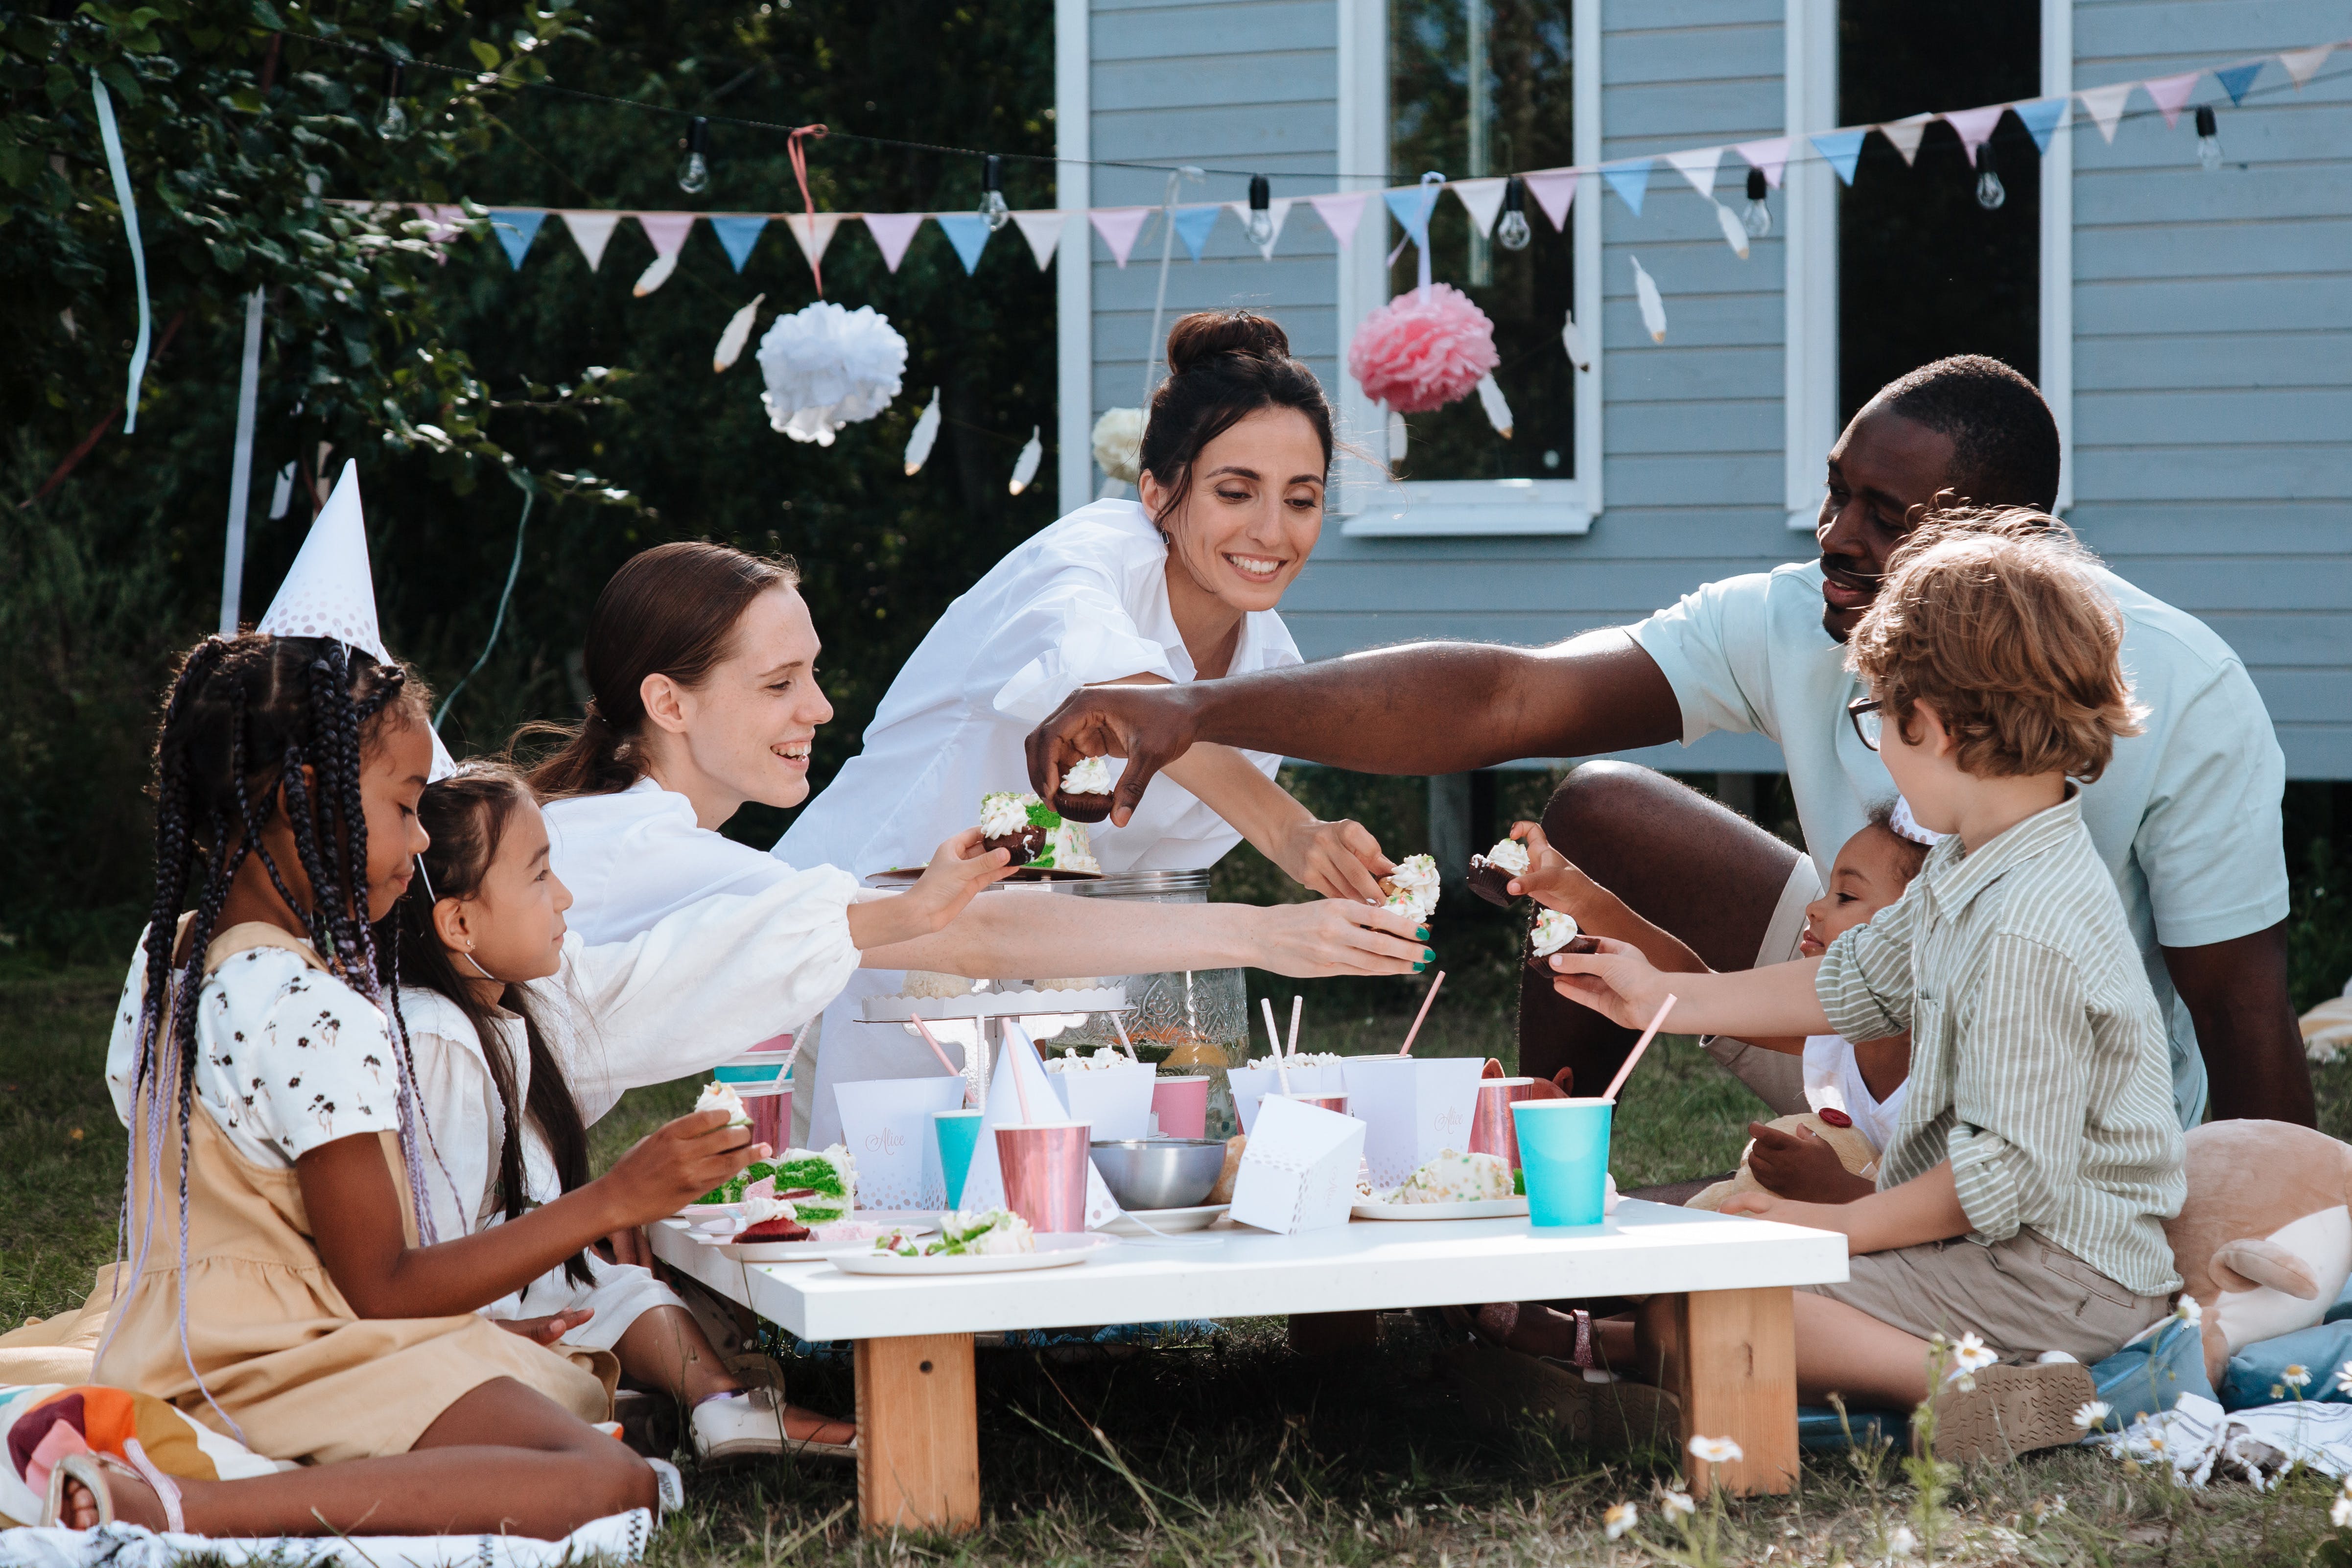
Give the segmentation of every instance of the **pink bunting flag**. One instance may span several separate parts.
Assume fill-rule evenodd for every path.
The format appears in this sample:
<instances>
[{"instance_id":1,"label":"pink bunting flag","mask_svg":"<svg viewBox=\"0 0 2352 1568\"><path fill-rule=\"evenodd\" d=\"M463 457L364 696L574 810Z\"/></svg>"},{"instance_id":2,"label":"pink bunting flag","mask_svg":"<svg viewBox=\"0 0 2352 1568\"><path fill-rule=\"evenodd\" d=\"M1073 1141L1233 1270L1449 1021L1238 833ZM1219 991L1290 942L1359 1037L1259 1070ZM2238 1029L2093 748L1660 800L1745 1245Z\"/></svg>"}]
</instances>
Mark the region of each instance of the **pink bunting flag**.
<instances>
[{"instance_id":1,"label":"pink bunting flag","mask_svg":"<svg viewBox=\"0 0 2352 1568\"><path fill-rule=\"evenodd\" d=\"M1556 229L1564 231L1569 213L1577 191L1579 172L1573 169L1536 172L1522 176L1523 184Z\"/></svg>"},{"instance_id":2,"label":"pink bunting flag","mask_svg":"<svg viewBox=\"0 0 2352 1568\"><path fill-rule=\"evenodd\" d=\"M2163 114L2168 128L2176 126L2180 113L2201 75L2202 71L2191 71L2175 76L2147 80L2143 83Z\"/></svg>"},{"instance_id":3,"label":"pink bunting flag","mask_svg":"<svg viewBox=\"0 0 2352 1568\"><path fill-rule=\"evenodd\" d=\"M697 215L691 213L640 213L634 214L659 257L675 257L682 248Z\"/></svg>"},{"instance_id":4,"label":"pink bunting flag","mask_svg":"<svg viewBox=\"0 0 2352 1568\"><path fill-rule=\"evenodd\" d=\"M2281 63L2292 78L2298 91L2315 76L2336 45L2329 43L2305 49L2283 52L2279 56Z\"/></svg>"},{"instance_id":5,"label":"pink bunting flag","mask_svg":"<svg viewBox=\"0 0 2352 1568\"><path fill-rule=\"evenodd\" d=\"M1957 132L1971 162L1975 162L1979 148L1990 138L2008 107L2004 104L1945 113L1942 117Z\"/></svg>"},{"instance_id":6,"label":"pink bunting flag","mask_svg":"<svg viewBox=\"0 0 2352 1568\"><path fill-rule=\"evenodd\" d=\"M885 214L870 213L863 214L863 221L882 255L888 271L895 274L914 235L928 215L919 213Z\"/></svg>"},{"instance_id":7,"label":"pink bunting flag","mask_svg":"<svg viewBox=\"0 0 2352 1568\"><path fill-rule=\"evenodd\" d=\"M1360 228L1370 193L1353 193L1307 197L1310 204L1334 235L1342 250L1347 249Z\"/></svg>"},{"instance_id":8,"label":"pink bunting flag","mask_svg":"<svg viewBox=\"0 0 2352 1568\"><path fill-rule=\"evenodd\" d=\"M1776 189L1781 186L1790 147L1789 138L1781 137L1736 144L1735 149L1749 165L1763 172L1769 186Z\"/></svg>"},{"instance_id":9,"label":"pink bunting flag","mask_svg":"<svg viewBox=\"0 0 2352 1568\"><path fill-rule=\"evenodd\" d=\"M430 225L427 235L428 242L437 246L445 244L457 234L466 220L461 205L416 204L414 208L420 219Z\"/></svg>"},{"instance_id":10,"label":"pink bunting flag","mask_svg":"<svg viewBox=\"0 0 2352 1568\"><path fill-rule=\"evenodd\" d=\"M1118 266L1122 268L1126 266L1144 225L1157 209L1149 207L1092 209L1088 214L1090 221L1111 252Z\"/></svg>"},{"instance_id":11,"label":"pink bunting flag","mask_svg":"<svg viewBox=\"0 0 2352 1568\"><path fill-rule=\"evenodd\" d=\"M2124 82L2079 91L2076 96L2099 130L2105 143L2113 144L2118 123L2135 83Z\"/></svg>"}]
</instances>

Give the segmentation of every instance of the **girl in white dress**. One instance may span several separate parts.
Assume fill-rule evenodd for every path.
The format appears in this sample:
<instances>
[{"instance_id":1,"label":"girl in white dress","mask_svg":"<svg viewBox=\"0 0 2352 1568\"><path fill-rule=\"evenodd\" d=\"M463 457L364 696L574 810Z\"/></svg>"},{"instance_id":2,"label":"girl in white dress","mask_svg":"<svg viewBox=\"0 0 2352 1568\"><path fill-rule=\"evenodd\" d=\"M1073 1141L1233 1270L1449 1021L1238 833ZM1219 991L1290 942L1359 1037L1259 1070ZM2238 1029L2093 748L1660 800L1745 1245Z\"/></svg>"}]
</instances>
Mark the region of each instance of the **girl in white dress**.
<instances>
[{"instance_id":1,"label":"girl in white dress","mask_svg":"<svg viewBox=\"0 0 2352 1568\"><path fill-rule=\"evenodd\" d=\"M401 975L393 1002L404 1027L437 1158L425 1172L437 1228L455 1236L512 1221L589 1181L587 1131L631 1087L706 1071L771 1032L773 1019L812 1016L856 964L846 915L855 883L830 867L795 874L754 895L716 895L671 915L627 943L589 946L564 926L571 896L550 869L544 820L521 777L495 764L472 763L425 789L418 813L433 841L397 911ZM707 1461L782 1452L848 1458L855 1428L744 1389L677 1296L639 1264L609 1261L590 1248L488 1310L545 1343L614 1352L624 1375L682 1403L696 1451Z\"/></svg>"}]
</instances>

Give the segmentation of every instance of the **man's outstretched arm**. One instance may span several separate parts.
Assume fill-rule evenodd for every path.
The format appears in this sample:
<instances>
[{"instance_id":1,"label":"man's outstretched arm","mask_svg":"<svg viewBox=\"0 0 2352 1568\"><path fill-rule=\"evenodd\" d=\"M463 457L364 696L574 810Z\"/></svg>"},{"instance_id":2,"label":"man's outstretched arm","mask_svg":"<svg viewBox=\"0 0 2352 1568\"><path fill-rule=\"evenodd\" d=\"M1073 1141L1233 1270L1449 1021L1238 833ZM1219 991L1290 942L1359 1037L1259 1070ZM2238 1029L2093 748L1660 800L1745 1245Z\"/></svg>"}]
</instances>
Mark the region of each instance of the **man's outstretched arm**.
<instances>
[{"instance_id":1,"label":"man's outstretched arm","mask_svg":"<svg viewBox=\"0 0 2352 1568\"><path fill-rule=\"evenodd\" d=\"M1083 756L1108 754L1126 758L1111 820L1124 825L1151 777L1196 742L1209 741L1368 772L1402 775L1458 772L1528 757L1587 755L1671 741L1683 732L1679 704L1662 670L1623 631L1611 628L1537 650L1461 643L1416 643L1237 677L1165 686L1093 686L1074 694L1028 737L1032 786L1049 799L1063 772Z\"/></svg>"}]
</instances>

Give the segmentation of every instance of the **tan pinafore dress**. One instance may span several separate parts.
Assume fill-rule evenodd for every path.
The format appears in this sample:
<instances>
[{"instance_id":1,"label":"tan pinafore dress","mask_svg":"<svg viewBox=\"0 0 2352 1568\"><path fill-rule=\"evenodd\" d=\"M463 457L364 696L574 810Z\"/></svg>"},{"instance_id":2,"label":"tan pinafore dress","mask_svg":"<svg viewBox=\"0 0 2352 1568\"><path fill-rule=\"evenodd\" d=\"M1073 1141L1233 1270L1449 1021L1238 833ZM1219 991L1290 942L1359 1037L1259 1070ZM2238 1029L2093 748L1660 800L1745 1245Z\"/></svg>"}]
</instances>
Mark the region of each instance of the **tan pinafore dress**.
<instances>
[{"instance_id":1,"label":"tan pinafore dress","mask_svg":"<svg viewBox=\"0 0 2352 1568\"><path fill-rule=\"evenodd\" d=\"M125 1281L108 1343L94 1368L97 1382L153 1395L270 1458L320 1462L404 1453L457 1399L493 1378L510 1378L550 1397L587 1422L606 1420L619 1368L609 1352L553 1352L474 1314L414 1319L359 1319L328 1273L313 1243L297 1172L258 1166L237 1150L197 1097L189 1121L186 1345L184 1356L178 1311L178 1138L165 1126L159 1182L148 1181L142 1113L133 1113L132 1248L146 1224L151 1194L156 1209L143 1271ZM310 946L274 926L248 922L218 936L206 951L207 977L235 953L263 945L296 951L312 969L326 969ZM409 1246L417 1244L405 1168L395 1134L379 1132ZM243 1429L230 1434L214 1406Z\"/></svg>"}]
</instances>

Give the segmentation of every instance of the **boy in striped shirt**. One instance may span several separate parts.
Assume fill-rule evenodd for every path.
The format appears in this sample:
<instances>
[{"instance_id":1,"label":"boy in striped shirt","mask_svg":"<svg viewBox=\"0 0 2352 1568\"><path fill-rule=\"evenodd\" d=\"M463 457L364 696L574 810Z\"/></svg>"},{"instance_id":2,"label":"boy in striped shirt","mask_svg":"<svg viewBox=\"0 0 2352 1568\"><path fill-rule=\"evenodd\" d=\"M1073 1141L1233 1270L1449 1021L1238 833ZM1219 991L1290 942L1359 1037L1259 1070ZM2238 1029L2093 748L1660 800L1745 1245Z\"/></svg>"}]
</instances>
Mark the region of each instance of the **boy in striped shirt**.
<instances>
[{"instance_id":1,"label":"boy in striped shirt","mask_svg":"<svg viewBox=\"0 0 2352 1568\"><path fill-rule=\"evenodd\" d=\"M2137 733L2114 605L2084 568L2090 559L2054 517L2014 511L1947 513L1917 529L1890 559L1885 582L1851 639L1848 658L1872 695L1852 706L1855 742L1878 751L1921 825L1945 834L1899 903L1839 937L1822 958L1729 974L1660 976L1624 943L1553 960L1559 990L1625 1023L1646 1021L1670 988L1682 996L1668 1027L1693 1033L1913 1035L1908 1098L1872 1195L1841 1206L1741 1194L1724 1208L1848 1235L1850 1281L1803 1289L1795 1301L1800 1396L1897 1408L1936 1399L1939 1452L1947 1458L1995 1456L2075 1441L2074 1410L2095 1396L2085 1369L2163 1316L2179 1282L2162 1226L2184 1199L2183 1141L2172 1105L2168 1039L2115 886L2081 821L2076 782L2096 779L2118 737ZM1995 1352L2000 1363L1931 1384L1929 1335ZM1664 1314L1643 1327L1668 1354Z\"/></svg>"}]
</instances>

